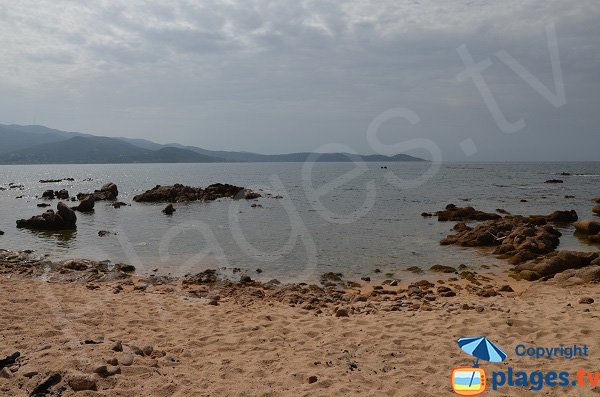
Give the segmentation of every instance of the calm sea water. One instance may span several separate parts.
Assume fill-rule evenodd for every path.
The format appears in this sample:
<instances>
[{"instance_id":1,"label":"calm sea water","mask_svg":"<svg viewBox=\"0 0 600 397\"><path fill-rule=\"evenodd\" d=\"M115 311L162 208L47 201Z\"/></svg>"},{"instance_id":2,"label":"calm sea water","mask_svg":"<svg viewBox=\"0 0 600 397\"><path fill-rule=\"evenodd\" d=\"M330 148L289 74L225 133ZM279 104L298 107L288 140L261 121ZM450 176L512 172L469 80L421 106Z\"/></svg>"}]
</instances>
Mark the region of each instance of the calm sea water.
<instances>
[{"instance_id":1,"label":"calm sea water","mask_svg":"<svg viewBox=\"0 0 600 397\"><path fill-rule=\"evenodd\" d=\"M434 264L482 266L504 263L477 250L440 246L438 242L449 232L454 223L438 223L435 218L421 218L420 213L439 210L449 203L490 211L502 208L514 214L547 214L554 210L575 209L581 218L593 218L591 197L600 196L600 163L449 163L436 166L420 163L357 164L349 163L317 163L310 166L299 163L249 164L57 165L29 166L0 166L0 186L7 188L10 182L23 185L23 190L0 190L0 229L6 233L0 237L0 247L8 249L29 249L63 258L80 257L132 263L142 271L158 268L161 273L183 274L217 266L240 267L259 279L313 279L328 271L341 272L349 278L372 274L375 268L400 278L409 277L405 269L410 266L429 267ZM44 190L65 188L73 195L98 188L108 180L119 186L119 200L133 205L116 209L106 202L97 202L94 214L78 214L78 229L71 233L44 233L15 228L15 220L44 212L36 206ZM283 199L263 198L255 202L263 208L250 208L253 202L225 200L208 203L177 204L174 216L161 214L164 204L139 204L132 201L133 196L158 184L180 183L203 187L216 182L230 183L285 197ZM572 227L562 229L561 249L597 250L574 237ZM74 182L40 184L39 179L56 179L74 177ZM564 184L547 184L543 181L553 178L564 179ZM100 229L115 233L104 237L97 236ZM560 172L569 172L571 176L559 176ZM254 270L258 268L264 271L259 275Z\"/></svg>"}]
</instances>

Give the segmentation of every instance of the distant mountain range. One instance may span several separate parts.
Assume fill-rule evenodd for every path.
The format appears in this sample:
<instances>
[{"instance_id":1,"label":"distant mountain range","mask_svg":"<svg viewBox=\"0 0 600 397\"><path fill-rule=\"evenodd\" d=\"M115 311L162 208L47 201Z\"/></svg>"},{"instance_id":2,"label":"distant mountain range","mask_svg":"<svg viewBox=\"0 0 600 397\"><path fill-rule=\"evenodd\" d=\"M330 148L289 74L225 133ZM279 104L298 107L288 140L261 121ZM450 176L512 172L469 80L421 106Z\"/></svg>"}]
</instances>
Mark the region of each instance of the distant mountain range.
<instances>
[{"instance_id":1,"label":"distant mountain range","mask_svg":"<svg viewBox=\"0 0 600 397\"><path fill-rule=\"evenodd\" d=\"M301 162L316 154L306 152L285 154L269 155L246 152L220 151L212 151L193 146L186 146L174 143L163 145L144 139L102 137L83 133L63 131L35 125L26 126L0 124L0 164L92 164L115 163L200 163L223 162ZM404 154L398 154L394 156L372 155L352 155L345 153L321 153L314 157L317 162L345 162L356 160L376 162L425 161L419 158Z\"/></svg>"}]
</instances>

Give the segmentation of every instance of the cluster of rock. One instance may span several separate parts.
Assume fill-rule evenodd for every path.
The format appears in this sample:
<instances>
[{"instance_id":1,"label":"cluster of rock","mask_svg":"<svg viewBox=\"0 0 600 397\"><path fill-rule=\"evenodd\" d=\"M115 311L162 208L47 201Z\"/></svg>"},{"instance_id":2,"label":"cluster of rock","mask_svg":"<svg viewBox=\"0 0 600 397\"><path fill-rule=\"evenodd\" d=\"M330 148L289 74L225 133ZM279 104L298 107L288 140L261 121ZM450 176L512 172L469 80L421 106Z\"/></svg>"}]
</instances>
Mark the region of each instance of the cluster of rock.
<instances>
[{"instance_id":1,"label":"cluster of rock","mask_svg":"<svg viewBox=\"0 0 600 397\"><path fill-rule=\"evenodd\" d=\"M61 201L57 206L57 211L49 210L40 215L34 216L29 219L21 219L16 221L17 227L38 230L68 230L76 228L77 217L74 211Z\"/></svg>"},{"instance_id":2,"label":"cluster of rock","mask_svg":"<svg viewBox=\"0 0 600 397\"><path fill-rule=\"evenodd\" d=\"M109 182L102 186L100 190L96 190L92 193L81 193L77 194L77 199L81 201L88 197L92 197L96 201L115 201L119 194L117 185L112 182Z\"/></svg>"},{"instance_id":3,"label":"cluster of rock","mask_svg":"<svg viewBox=\"0 0 600 397\"><path fill-rule=\"evenodd\" d=\"M456 224L453 229L458 232L441 240L440 245L458 245L468 247L497 247L493 253L508 259L514 264L521 263L554 251L559 244L561 233L547 222L556 220L577 219L576 213L570 211L558 212L558 211L547 216L508 216L495 220L484 222L473 227L468 226L463 223Z\"/></svg>"},{"instance_id":4,"label":"cluster of rock","mask_svg":"<svg viewBox=\"0 0 600 397\"><path fill-rule=\"evenodd\" d=\"M64 181L68 181L72 182L76 179L69 177L68 178L56 179L39 180L39 183L59 183Z\"/></svg>"},{"instance_id":5,"label":"cluster of rock","mask_svg":"<svg viewBox=\"0 0 600 397\"><path fill-rule=\"evenodd\" d=\"M196 201L211 201L222 198L245 199L255 199L261 197L261 195L248 189L228 184L224 184L216 183L205 188L185 186L180 184L165 186L157 185L152 189L138 195L132 199L136 202L163 202L170 203Z\"/></svg>"}]
</instances>

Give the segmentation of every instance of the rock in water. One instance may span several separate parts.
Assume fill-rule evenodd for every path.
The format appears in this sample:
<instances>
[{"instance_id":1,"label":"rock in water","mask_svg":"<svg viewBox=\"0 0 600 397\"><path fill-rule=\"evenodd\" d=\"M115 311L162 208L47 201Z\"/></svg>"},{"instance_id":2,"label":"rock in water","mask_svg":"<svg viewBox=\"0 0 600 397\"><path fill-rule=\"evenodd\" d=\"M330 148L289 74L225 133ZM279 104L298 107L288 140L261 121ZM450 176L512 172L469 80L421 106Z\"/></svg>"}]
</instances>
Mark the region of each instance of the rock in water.
<instances>
[{"instance_id":1,"label":"rock in water","mask_svg":"<svg viewBox=\"0 0 600 397\"><path fill-rule=\"evenodd\" d=\"M162 211L163 213L168 215L172 215L176 210L173 206L172 204L168 204Z\"/></svg>"},{"instance_id":2,"label":"rock in water","mask_svg":"<svg viewBox=\"0 0 600 397\"><path fill-rule=\"evenodd\" d=\"M17 227L22 228L26 228L40 230L64 230L75 229L77 218L74 211L62 202L59 202L57 206L57 213L50 209L43 214L35 216L27 220L23 219L17 221Z\"/></svg>"},{"instance_id":3,"label":"rock in water","mask_svg":"<svg viewBox=\"0 0 600 397\"><path fill-rule=\"evenodd\" d=\"M61 191L55 192L56 199L57 198L63 200L68 200L70 196L68 191L64 189L60 190Z\"/></svg>"},{"instance_id":4,"label":"rock in water","mask_svg":"<svg viewBox=\"0 0 600 397\"><path fill-rule=\"evenodd\" d=\"M600 205L593 207L592 212L595 214L600 215Z\"/></svg>"},{"instance_id":5,"label":"rock in water","mask_svg":"<svg viewBox=\"0 0 600 397\"><path fill-rule=\"evenodd\" d=\"M82 212L90 212L94 210L95 202L95 200L93 196L89 195L82 198L82 199L77 207L73 207L73 209Z\"/></svg>"},{"instance_id":6,"label":"rock in water","mask_svg":"<svg viewBox=\"0 0 600 397\"><path fill-rule=\"evenodd\" d=\"M101 201L105 200L110 201L115 201L118 196L118 190L117 185L112 182L108 182L99 190L94 191L93 193L80 193L76 196L80 201L87 197L92 197L96 201Z\"/></svg>"},{"instance_id":7,"label":"rock in water","mask_svg":"<svg viewBox=\"0 0 600 397\"><path fill-rule=\"evenodd\" d=\"M160 202L171 203L195 201L212 201L222 198L245 199L254 199L260 197L260 194L244 188L232 185L216 183L205 188L185 186L180 184L165 186L157 185L152 189L145 192L134 197L133 201L140 202Z\"/></svg>"},{"instance_id":8,"label":"rock in water","mask_svg":"<svg viewBox=\"0 0 600 397\"><path fill-rule=\"evenodd\" d=\"M4 231L0 230L0 236L5 234Z\"/></svg>"},{"instance_id":9,"label":"rock in water","mask_svg":"<svg viewBox=\"0 0 600 397\"><path fill-rule=\"evenodd\" d=\"M43 192L42 197L42 198L49 199L54 199L55 197L54 191L52 190L47 190Z\"/></svg>"}]
</instances>

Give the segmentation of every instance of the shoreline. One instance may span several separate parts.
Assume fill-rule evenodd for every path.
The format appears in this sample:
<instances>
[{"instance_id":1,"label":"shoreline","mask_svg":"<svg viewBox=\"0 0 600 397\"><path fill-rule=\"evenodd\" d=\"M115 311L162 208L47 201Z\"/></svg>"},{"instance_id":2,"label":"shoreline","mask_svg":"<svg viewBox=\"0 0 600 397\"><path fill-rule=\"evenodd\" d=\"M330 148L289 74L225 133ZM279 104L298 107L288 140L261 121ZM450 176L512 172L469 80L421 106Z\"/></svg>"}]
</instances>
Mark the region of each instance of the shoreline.
<instances>
[{"instance_id":1,"label":"shoreline","mask_svg":"<svg viewBox=\"0 0 600 397\"><path fill-rule=\"evenodd\" d=\"M57 373L61 380L48 389L53 394L62 389L62 396L119 396L298 395L349 395L438 396L452 393L447 379L451 369L471 362L455 345L456 338L481 333L506 346L519 343L555 344L559 341L589 344L592 356L564 362L538 362L510 354L509 365L531 370L564 368L572 372L577 364L593 370L593 352L600 352L600 342L592 331L598 322L597 303L579 303L584 298L597 297L597 285L585 284L569 289L555 281L517 281L505 275L475 275L471 278L393 285L370 285L366 282L346 288L298 284L276 285L253 282L213 281L213 274L204 272L194 280L172 280L112 271L97 273L91 261L70 262L67 269L55 266L43 279L6 271L28 263L16 256L8 266L5 252L1 252L0 299L7 314L0 319L0 359L19 351L21 356L7 380L0 376L0 392L12 396L28 396L32 390ZM489 395L520 396L527 388L510 387ZM72 274L97 274L93 281ZM574 395L569 388L555 395ZM89 386L96 390L74 391L79 387Z\"/></svg>"}]
</instances>

